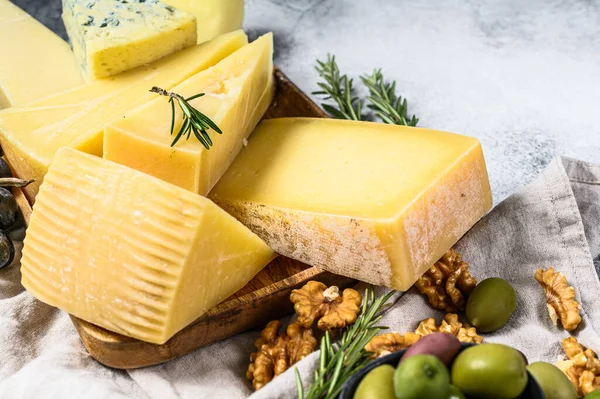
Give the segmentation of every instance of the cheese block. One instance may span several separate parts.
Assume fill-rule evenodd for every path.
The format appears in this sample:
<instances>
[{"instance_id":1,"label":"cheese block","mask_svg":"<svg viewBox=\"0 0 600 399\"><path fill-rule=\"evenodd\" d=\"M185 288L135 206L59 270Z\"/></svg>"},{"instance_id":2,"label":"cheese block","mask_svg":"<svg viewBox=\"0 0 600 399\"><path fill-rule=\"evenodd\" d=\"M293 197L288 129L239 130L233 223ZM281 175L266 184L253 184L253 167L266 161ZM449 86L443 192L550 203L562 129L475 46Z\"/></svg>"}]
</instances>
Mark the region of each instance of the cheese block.
<instances>
[{"instance_id":1,"label":"cheese block","mask_svg":"<svg viewBox=\"0 0 600 399\"><path fill-rule=\"evenodd\" d=\"M22 283L29 292L42 301L109 330L152 343L162 344L185 326L240 289L274 258L275 254L262 240L208 199L121 165L68 148L62 148L57 154L38 196L27 232L21 261Z\"/></svg>"},{"instance_id":2,"label":"cheese block","mask_svg":"<svg viewBox=\"0 0 600 399\"><path fill-rule=\"evenodd\" d=\"M148 91L154 86L159 86L165 89L171 88L199 71L215 64L247 43L246 35L240 30L222 36L210 42L184 50L154 63L116 76L77 87L20 107L14 107L0 111L0 142L11 165L19 177L37 180L24 189L29 201L33 200L56 151L65 146L101 156L103 139L104 126L111 121L122 117L127 112L158 96Z\"/></svg>"},{"instance_id":3,"label":"cheese block","mask_svg":"<svg viewBox=\"0 0 600 399\"><path fill-rule=\"evenodd\" d=\"M371 283L405 291L491 208L492 201L486 167L480 143L474 138L438 131L365 122L318 119L290 118L263 121L250 138L248 146L242 151L209 195L219 205L260 236L278 253L329 271Z\"/></svg>"},{"instance_id":4,"label":"cheese block","mask_svg":"<svg viewBox=\"0 0 600 399\"><path fill-rule=\"evenodd\" d=\"M187 98L202 92L206 94L189 103L210 118L222 130L222 134L207 130L214 145L207 149L192 135L189 139L181 139L175 146L171 146L174 138L170 133L172 111L166 97L160 97L127 114L125 118L117 120L106 126L104 138L104 157L108 159L147 173L205 196L229 166L258 122L254 113L256 106L261 106L258 112L264 113L273 96L272 81L272 35L268 34L243 47L213 67L198 73L171 90ZM178 132L183 122L180 108L176 106L175 126L174 133ZM266 90L268 97L259 101Z\"/></svg>"},{"instance_id":5,"label":"cheese block","mask_svg":"<svg viewBox=\"0 0 600 399\"><path fill-rule=\"evenodd\" d=\"M157 0L63 0L63 20L75 53L85 77L89 79L105 78L152 62L172 53L196 44L196 21L193 15Z\"/></svg>"},{"instance_id":6,"label":"cheese block","mask_svg":"<svg viewBox=\"0 0 600 399\"><path fill-rule=\"evenodd\" d=\"M83 80L76 60L67 43L25 12L7 0L0 0L0 109L27 103L66 89L82 84Z\"/></svg>"},{"instance_id":7,"label":"cheese block","mask_svg":"<svg viewBox=\"0 0 600 399\"><path fill-rule=\"evenodd\" d=\"M210 40L224 33L236 30L241 29L244 17L244 0L164 0L164 2L173 6L181 10L189 12L195 16L197 21L197 41L200 43Z\"/></svg>"}]
</instances>

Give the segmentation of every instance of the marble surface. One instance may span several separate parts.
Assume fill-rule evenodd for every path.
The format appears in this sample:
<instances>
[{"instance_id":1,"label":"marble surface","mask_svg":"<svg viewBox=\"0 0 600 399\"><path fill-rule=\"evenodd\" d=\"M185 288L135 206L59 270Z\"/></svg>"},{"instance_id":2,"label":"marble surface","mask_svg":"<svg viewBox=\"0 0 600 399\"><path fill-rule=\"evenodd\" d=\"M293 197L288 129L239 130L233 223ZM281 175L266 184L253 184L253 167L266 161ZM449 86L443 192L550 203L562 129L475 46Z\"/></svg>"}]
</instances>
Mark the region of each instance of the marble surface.
<instances>
[{"instance_id":1,"label":"marble surface","mask_svg":"<svg viewBox=\"0 0 600 399\"><path fill-rule=\"evenodd\" d=\"M267 31L274 31L276 46L276 64L306 92L315 90L318 77L314 69L315 59L324 59L328 52L335 53L342 71L355 78L380 66L388 78L396 80L400 93L408 98L410 110L420 117L420 126L446 130L478 137L483 143L496 203L530 181L558 154L600 163L600 1L592 0L368 0L246 0L246 28L252 38ZM20 6L64 37L64 29L60 20L60 0L13 0Z\"/></svg>"}]
</instances>

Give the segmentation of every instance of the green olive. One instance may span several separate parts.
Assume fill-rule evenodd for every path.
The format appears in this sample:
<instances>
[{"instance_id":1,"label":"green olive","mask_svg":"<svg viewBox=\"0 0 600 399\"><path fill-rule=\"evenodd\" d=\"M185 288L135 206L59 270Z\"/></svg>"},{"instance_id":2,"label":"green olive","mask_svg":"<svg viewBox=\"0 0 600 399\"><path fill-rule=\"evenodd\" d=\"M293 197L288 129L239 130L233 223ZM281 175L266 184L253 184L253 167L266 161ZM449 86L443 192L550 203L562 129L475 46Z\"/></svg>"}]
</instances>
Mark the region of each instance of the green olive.
<instances>
[{"instance_id":1,"label":"green olive","mask_svg":"<svg viewBox=\"0 0 600 399\"><path fill-rule=\"evenodd\" d=\"M577 399L577 394L573 385L565 374L555 366L549 363L543 362L535 362L526 367L527 369L534 378L537 381L545 395L546 399Z\"/></svg>"},{"instance_id":2,"label":"green olive","mask_svg":"<svg viewBox=\"0 0 600 399\"><path fill-rule=\"evenodd\" d=\"M463 350L454 361L451 372L452 384L456 385L465 396L490 399L512 399L518 397L526 387L528 380L525 362L520 352L508 346L497 344L481 344Z\"/></svg>"},{"instance_id":3,"label":"green olive","mask_svg":"<svg viewBox=\"0 0 600 399\"><path fill-rule=\"evenodd\" d=\"M393 380L395 369L390 365L381 365L370 371L361 381L354 394L354 399L395 399Z\"/></svg>"},{"instance_id":4,"label":"green olive","mask_svg":"<svg viewBox=\"0 0 600 399\"><path fill-rule=\"evenodd\" d=\"M583 398L585 399L600 399L600 389L598 389L588 394Z\"/></svg>"},{"instance_id":5,"label":"green olive","mask_svg":"<svg viewBox=\"0 0 600 399\"><path fill-rule=\"evenodd\" d=\"M466 308L466 314L469 321L479 332L493 332L503 327L508 321L512 315L516 307L517 298L514 289L508 282L500 278L489 278L480 282L475 288L469 296Z\"/></svg>"},{"instance_id":6,"label":"green olive","mask_svg":"<svg viewBox=\"0 0 600 399\"><path fill-rule=\"evenodd\" d=\"M447 399L450 384L449 379L449 373L447 368L437 357L427 354L417 354L402 361L399 365L394 375L394 385L395 395L397 399Z\"/></svg>"},{"instance_id":7,"label":"green olive","mask_svg":"<svg viewBox=\"0 0 600 399\"><path fill-rule=\"evenodd\" d=\"M448 394L447 399L466 399L464 395L462 393L456 386L451 384L450 387Z\"/></svg>"}]
</instances>

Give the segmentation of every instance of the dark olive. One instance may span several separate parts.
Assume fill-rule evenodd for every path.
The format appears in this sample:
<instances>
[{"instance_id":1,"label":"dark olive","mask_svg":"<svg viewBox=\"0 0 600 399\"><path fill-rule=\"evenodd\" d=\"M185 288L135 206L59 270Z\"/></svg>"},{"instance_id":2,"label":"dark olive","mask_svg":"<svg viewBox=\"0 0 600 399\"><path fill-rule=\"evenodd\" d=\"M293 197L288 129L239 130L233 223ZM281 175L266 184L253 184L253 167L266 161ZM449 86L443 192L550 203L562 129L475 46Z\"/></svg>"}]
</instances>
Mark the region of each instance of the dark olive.
<instances>
[{"instance_id":1,"label":"dark olive","mask_svg":"<svg viewBox=\"0 0 600 399\"><path fill-rule=\"evenodd\" d=\"M0 178L4 178L13 177L9 167L5 160L2 158L0 158Z\"/></svg>"},{"instance_id":2,"label":"dark olive","mask_svg":"<svg viewBox=\"0 0 600 399\"><path fill-rule=\"evenodd\" d=\"M10 227L16 222L17 216L19 210L18 205L11 191L5 188L0 187L0 229L6 229Z\"/></svg>"},{"instance_id":3,"label":"dark olive","mask_svg":"<svg viewBox=\"0 0 600 399\"><path fill-rule=\"evenodd\" d=\"M19 222L19 219L23 219L19 212L19 216L17 217L17 221L15 224L5 231L9 238L14 242L20 242L24 240L26 230L24 224Z\"/></svg>"},{"instance_id":4,"label":"dark olive","mask_svg":"<svg viewBox=\"0 0 600 399\"><path fill-rule=\"evenodd\" d=\"M15 253L15 249L12 241L7 234L0 230L0 268L3 268L11 264L14 259Z\"/></svg>"}]
</instances>

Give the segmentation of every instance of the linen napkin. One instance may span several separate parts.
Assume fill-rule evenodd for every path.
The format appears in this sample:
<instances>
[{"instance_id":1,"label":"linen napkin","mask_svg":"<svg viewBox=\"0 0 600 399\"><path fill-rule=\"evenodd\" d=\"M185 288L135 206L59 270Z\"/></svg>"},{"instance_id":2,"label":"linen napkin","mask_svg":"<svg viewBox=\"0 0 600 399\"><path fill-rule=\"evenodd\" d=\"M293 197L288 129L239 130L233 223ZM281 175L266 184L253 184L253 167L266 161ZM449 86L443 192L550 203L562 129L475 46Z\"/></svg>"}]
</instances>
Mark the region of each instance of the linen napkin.
<instances>
[{"instance_id":1,"label":"linen napkin","mask_svg":"<svg viewBox=\"0 0 600 399\"><path fill-rule=\"evenodd\" d=\"M570 284L574 286L582 306L582 325L574 334L585 345L600 352L600 284L597 273L600 269L600 167L571 159L557 157L536 180L498 205L457 244L456 248L470 265L471 272L479 280L494 276L505 278L514 286L518 297L517 309L507 326L495 333L484 335L485 341L506 343L523 351L531 361L543 360L554 362L561 353L560 340L570 334L553 325L547 314L544 292L533 277L537 268L553 267L565 274ZM0 271L0 398L145 398L160 399L183 398L244 398L251 394L251 398L290 398L296 395L293 368L279 376L264 388L254 394L244 376L253 343L260 331L247 332L162 365L131 371L112 370L98 364L86 353L66 315L36 300L22 289L18 264ZM413 331L420 320L429 317L443 318L443 314L431 309L424 297L411 290L395 300L381 322L393 331ZM318 356L317 351L296 365L307 385L311 380Z\"/></svg>"}]
</instances>

